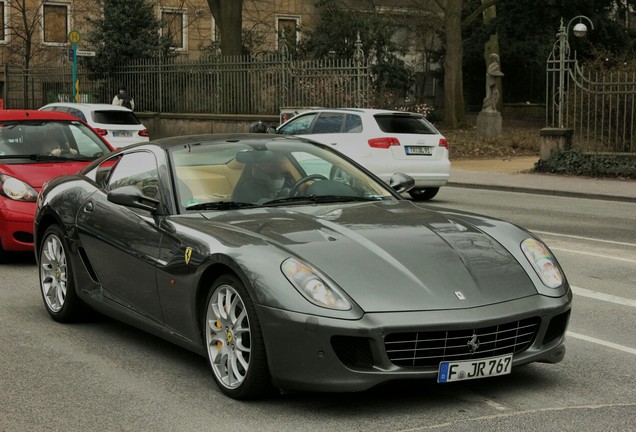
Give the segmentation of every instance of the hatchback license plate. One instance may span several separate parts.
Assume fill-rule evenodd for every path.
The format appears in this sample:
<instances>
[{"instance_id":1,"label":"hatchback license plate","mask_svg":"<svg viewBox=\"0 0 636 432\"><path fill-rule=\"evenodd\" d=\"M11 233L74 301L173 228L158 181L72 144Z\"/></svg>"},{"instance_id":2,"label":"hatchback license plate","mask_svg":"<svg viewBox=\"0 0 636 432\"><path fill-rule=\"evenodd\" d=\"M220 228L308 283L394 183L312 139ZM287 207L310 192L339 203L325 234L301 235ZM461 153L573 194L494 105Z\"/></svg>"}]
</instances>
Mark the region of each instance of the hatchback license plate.
<instances>
[{"instance_id":1,"label":"hatchback license plate","mask_svg":"<svg viewBox=\"0 0 636 432\"><path fill-rule=\"evenodd\" d=\"M443 383L504 375L511 373L512 359L512 355L506 355L504 356L494 357L476 360L452 362L441 362L439 367L437 383Z\"/></svg>"},{"instance_id":2,"label":"hatchback license plate","mask_svg":"<svg viewBox=\"0 0 636 432\"><path fill-rule=\"evenodd\" d=\"M419 146L406 146L405 149L407 155L431 155L432 153L431 147Z\"/></svg>"},{"instance_id":3,"label":"hatchback license plate","mask_svg":"<svg viewBox=\"0 0 636 432\"><path fill-rule=\"evenodd\" d=\"M113 137L132 137L132 132L130 131L113 131L112 133Z\"/></svg>"}]
</instances>

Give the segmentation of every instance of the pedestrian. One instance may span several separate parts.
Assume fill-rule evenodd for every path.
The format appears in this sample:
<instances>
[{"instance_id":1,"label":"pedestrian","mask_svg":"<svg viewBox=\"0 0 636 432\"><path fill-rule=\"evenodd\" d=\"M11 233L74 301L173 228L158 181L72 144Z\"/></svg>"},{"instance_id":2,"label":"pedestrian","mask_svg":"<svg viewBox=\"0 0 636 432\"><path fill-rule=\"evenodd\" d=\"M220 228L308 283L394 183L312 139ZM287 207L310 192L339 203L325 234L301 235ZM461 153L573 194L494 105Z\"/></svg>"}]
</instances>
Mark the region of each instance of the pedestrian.
<instances>
[{"instance_id":1,"label":"pedestrian","mask_svg":"<svg viewBox=\"0 0 636 432\"><path fill-rule=\"evenodd\" d=\"M118 89L118 93L114 97L112 103L114 105L122 106L134 111L134 100L128 93L126 87L122 86Z\"/></svg>"}]
</instances>

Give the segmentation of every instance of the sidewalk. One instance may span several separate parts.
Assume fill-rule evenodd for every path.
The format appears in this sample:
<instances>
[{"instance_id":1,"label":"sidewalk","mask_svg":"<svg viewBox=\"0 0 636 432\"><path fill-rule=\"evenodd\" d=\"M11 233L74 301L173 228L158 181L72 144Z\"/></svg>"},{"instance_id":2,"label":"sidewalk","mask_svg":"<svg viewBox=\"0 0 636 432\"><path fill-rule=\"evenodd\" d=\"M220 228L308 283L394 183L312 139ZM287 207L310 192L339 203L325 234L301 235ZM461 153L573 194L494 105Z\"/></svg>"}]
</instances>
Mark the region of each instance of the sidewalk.
<instances>
[{"instance_id":1,"label":"sidewalk","mask_svg":"<svg viewBox=\"0 0 636 432\"><path fill-rule=\"evenodd\" d=\"M633 202L636 202L636 180L608 179L603 179L545 174L537 174L530 172L539 158L538 157L524 157L505 159L471 160L451 160L451 172L448 186L489 189L540 194Z\"/></svg>"}]
</instances>

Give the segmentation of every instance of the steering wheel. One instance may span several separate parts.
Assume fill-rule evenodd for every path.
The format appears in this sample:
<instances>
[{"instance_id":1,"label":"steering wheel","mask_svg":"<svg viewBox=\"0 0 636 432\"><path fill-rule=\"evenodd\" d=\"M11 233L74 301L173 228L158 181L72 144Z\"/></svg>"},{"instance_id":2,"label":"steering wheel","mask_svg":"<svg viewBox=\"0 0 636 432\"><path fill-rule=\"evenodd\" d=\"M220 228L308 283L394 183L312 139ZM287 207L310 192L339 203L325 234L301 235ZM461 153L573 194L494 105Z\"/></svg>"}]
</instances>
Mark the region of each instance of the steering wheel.
<instances>
[{"instance_id":1,"label":"steering wheel","mask_svg":"<svg viewBox=\"0 0 636 432\"><path fill-rule=\"evenodd\" d=\"M299 187L308 182L314 180L312 181L319 180L329 180L324 175L318 174L312 174L302 178L295 183L290 190L289 195L291 197L296 196L298 195Z\"/></svg>"}]
</instances>

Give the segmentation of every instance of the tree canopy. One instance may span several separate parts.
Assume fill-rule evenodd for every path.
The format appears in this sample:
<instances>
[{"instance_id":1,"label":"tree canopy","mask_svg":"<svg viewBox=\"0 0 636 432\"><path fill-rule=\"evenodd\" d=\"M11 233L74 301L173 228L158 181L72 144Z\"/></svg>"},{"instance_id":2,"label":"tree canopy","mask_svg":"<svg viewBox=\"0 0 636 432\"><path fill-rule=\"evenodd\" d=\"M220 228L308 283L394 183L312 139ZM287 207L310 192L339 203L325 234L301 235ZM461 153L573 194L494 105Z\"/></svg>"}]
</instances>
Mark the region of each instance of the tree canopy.
<instances>
[{"instance_id":1,"label":"tree canopy","mask_svg":"<svg viewBox=\"0 0 636 432\"><path fill-rule=\"evenodd\" d=\"M148 58L169 52L170 40L161 36L161 22L156 16L153 5L144 0L96 0L97 6L104 12L95 19L86 18L92 25L92 29L86 36L91 45L95 47L96 56L84 59L88 67L95 72L108 73L118 64L128 61Z\"/></svg>"}]
</instances>

